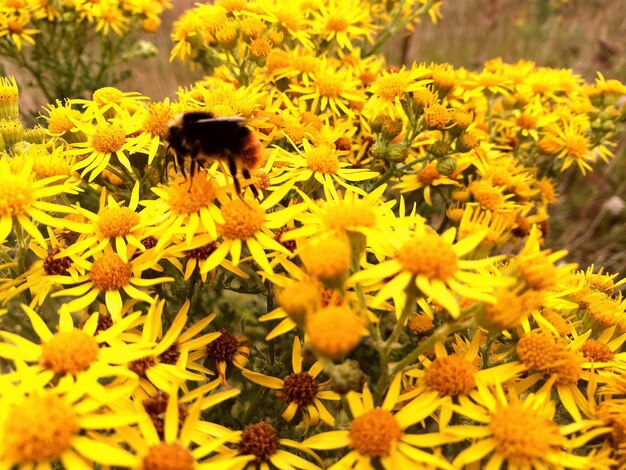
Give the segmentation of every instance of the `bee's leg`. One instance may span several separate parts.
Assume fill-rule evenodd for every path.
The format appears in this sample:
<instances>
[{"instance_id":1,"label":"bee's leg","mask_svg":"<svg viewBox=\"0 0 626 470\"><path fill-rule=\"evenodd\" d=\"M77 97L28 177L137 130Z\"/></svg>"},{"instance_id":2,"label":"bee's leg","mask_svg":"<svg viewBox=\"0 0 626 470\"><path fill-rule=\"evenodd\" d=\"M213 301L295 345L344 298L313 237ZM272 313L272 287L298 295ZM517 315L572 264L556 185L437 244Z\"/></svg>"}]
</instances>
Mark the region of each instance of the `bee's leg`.
<instances>
[{"instance_id":1,"label":"bee's leg","mask_svg":"<svg viewBox=\"0 0 626 470\"><path fill-rule=\"evenodd\" d=\"M177 165L180 169L180 171L183 177L186 178L185 168L184 163L184 155L180 153L177 153L175 157L175 162L176 160Z\"/></svg>"},{"instance_id":2,"label":"bee's leg","mask_svg":"<svg viewBox=\"0 0 626 470\"><path fill-rule=\"evenodd\" d=\"M259 192L255 185L254 185L251 181L249 186L254 196L257 201L259 198ZM246 180L251 180L251 175L248 169L247 168L243 168L242 170L242 174Z\"/></svg>"},{"instance_id":3,"label":"bee's leg","mask_svg":"<svg viewBox=\"0 0 626 470\"><path fill-rule=\"evenodd\" d=\"M235 188L236 193L241 199L242 195L240 183L237 177L237 166L235 161L232 156L233 155L229 155L228 158L228 163L229 171L233 179L233 181Z\"/></svg>"}]
</instances>

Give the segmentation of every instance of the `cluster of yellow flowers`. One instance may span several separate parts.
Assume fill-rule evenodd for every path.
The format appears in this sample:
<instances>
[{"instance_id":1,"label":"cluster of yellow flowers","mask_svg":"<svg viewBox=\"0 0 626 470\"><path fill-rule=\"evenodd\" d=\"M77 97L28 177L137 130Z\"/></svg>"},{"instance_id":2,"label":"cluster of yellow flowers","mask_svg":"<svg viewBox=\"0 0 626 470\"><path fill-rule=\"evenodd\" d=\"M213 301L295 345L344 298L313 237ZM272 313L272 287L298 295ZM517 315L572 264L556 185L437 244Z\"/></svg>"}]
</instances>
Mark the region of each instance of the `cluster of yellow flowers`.
<instances>
[{"instance_id":1,"label":"cluster of yellow flowers","mask_svg":"<svg viewBox=\"0 0 626 470\"><path fill-rule=\"evenodd\" d=\"M13 78L0 81L0 468L129 468L147 470L377 468L613 468L626 465L626 303L619 289L626 281L593 266L581 271L562 251L549 250L544 243L559 173L588 170L612 157L611 148L626 119L625 85L601 76L590 85L569 70L548 69L523 61L511 65L493 59L480 71L459 70L447 64L414 64L400 68L387 66L377 51L392 27L410 27L425 13L437 17L439 2L271 1L224 0L190 9L175 23L173 56L198 61L214 73L162 102L111 87L99 88L91 98L50 102L41 113L45 126L25 130L18 118L18 86ZM226 157L243 166L239 155L214 155L190 175L191 156L182 155L173 166L168 140L170 125L179 114L207 111L218 117L241 116L260 143L259 160L235 181Z\"/></svg>"}]
</instances>

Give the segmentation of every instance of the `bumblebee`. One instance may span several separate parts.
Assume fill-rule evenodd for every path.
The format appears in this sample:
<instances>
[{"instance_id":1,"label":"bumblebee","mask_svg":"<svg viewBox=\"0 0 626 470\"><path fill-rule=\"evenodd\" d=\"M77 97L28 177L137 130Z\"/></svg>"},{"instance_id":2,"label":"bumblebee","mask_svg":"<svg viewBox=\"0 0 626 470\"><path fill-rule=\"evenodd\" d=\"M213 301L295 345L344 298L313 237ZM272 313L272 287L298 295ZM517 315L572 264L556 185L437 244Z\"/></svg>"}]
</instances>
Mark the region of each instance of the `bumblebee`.
<instances>
[{"instance_id":1,"label":"bumblebee","mask_svg":"<svg viewBox=\"0 0 626 470\"><path fill-rule=\"evenodd\" d=\"M185 158L190 157L190 173L192 177L209 162L218 160L227 163L229 172L232 177L237 195L241 196L241 184L238 178L239 168L245 180L251 178L250 172L257 168L261 161L261 145L256 135L245 124L245 119L241 117L215 117L211 112L188 112L177 115L168 125L166 160L166 167L171 158L185 177ZM253 194L258 198L258 190L254 185L250 185Z\"/></svg>"}]
</instances>

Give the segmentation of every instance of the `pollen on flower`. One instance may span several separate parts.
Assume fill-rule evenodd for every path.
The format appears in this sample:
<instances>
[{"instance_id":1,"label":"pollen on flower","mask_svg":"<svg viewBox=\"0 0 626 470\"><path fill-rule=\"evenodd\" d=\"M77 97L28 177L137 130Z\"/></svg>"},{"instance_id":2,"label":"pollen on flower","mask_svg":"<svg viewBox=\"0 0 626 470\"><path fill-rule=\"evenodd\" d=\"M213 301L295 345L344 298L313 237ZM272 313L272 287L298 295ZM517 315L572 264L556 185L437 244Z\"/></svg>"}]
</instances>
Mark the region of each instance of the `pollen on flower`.
<instances>
[{"instance_id":1,"label":"pollen on flower","mask_svg":"<svg viewBox=\"0 0 626 470\"><path fill-rule=\"evenodd\" d=\"M145 131L155 136L164 137L168 134L168 124L173 118L171 109L163 103L154 103L148 106L148 113L143 123L142 128Z\"/></svg>"},{"instance_id":2,"label":"pollen on flower","mask_svg":"<svg viewBox=\"0 0 626 470\"><path fill-rule=\"evenodd\" d=\"M8 174L0 174L0 216L16 216L25 213L34 201L32 182L27 179L18 175Z\"/></svg>"},{"instance_id":3,"label":"pollen on flower","mask_svg":"<svg viewBox=\"0 0 626 470\"><path fill-rule=\"evenodd\" d=\"M532 289L539 290L549 288L555 284L557 269L544 252L531 253L520 254L516 260L516 264L526 283Z\"/></svg>"},{"instance_id":4,"label":"pollen on flower","mask_svg":"<svg viewBox=\"0 0 626 470\"><path fill-rule=\"evenodd\" d=\"M396 255L398 260L406 270L416 275L423 275L431 279L437 279L445 281L451 278L457 272L458 258L451 246L436 234L427 233L425 235L413 237L402 246L398 251Z\"/></svg>"},{"instance_id":5,"label":"pollen on flower","mask_svg":"<svg viewBox=\"0 0 626 470\"><path fill-rule=\"evenodd\" d=\"M390 411L376 408L365 413L357 417L351 422L349 434L350 446L361 454L373 457L382 457L389 454L394 443L401 438L403 433L396 419Z\"/></svg>"},{"instance_id":6,"label":"pollen on flower","mask_svg":"<svg viewBox=\"0 0 626 470\"><path fill-rule=\"evenodd\" d=\"M588 339L585 343L580 350L586 358L594 362L607 362L612 360L615 355L609 348L608 346L600 341L593 339Z\"/></svg>"},{"instance_id":7,"label":"pollen on flower","mask_svg":"<svg viewBox=\"0 0 626 470\"><path fill-rule=\"evenodd\" d=\"M235 199L228 202L222 206L221 211L225 223L220 227L225 238L245 240L251 237L261 229L265 221L265 212L258 202L254 201L249 201L245 202L240 199Z\"/></svg>"},{"instance_id":8,"label":"pollen on flower","mask_svg":"<svg viewBox=\"0 0 626 470\"><path fill-rule=\"evenodd\" d=\"M487 181L483 180L475 181L470 184L469 189L470 193L474 197L481 207L487 210L494 211L499 210L505 200L503 194L498 189L494 187Z\"/></svg>"},{"instance_id":9,"label":"pollen on flower","mask_svg":"<svg viewBox=\"0 0 626 470\"><path fill-rule=\"evenodd\" d=\"M212 179L208 179L206 173L200 172L190 178L179 177L172 181L166 189L168 196L167 202L172 212L179 215L196 213L201 209L208 207L215 199L217 192L215 185Z\"/></svg>"},{"instance_id":10,"label":"pollen on flower","mask_svg":"<svg viewBox=\"0 0 626 470\"><path fill-rule=\"evenodd\" d=\"M418 172L416 176L419 182L424 186L428 186L432 184L435 180L441 176L437 170L437 162L432 162L425 166L422 170Z\"/></svg>"},{"instance_id":11,"label":"pollen on flower","mask_svg":"<svg viewBox=\"0 0 626 470\"><path fill-rule=\"evenodd\" d=\"M311 275L326 283L333 283L339 281L347 271L350 265L351 257L351 249L348 241L340 238L333 237L329 237L318 241L309 245L301 252L300 257Z\"/></svg>"},{"instance_id":12,"label":"pollen on flower","mask_svg":"<svg viewBox=\"0 0 626 470\"><path fill-rule=\"evenodd\" d=\"M558 359L557 350L553 339L538 331L533 331L523 336L518 342L516 349L517 354L522 362L530 369L539 370L545 370Z\"/></svg>"},{"instance_id":13,"label":"pollen on flower","mask_svg":"<svg viewBox=\"0 0 626 470\"><path fill-rule=\"evenodd\" d=\"M129 208L123 207L105 207L100 212L98 217L97 226L102 236L106 238L126 235L130 233L132 228L140 222L139 214Z\"/></svg>"},{"instance_id":14,"label":"pollen on flower","mask_svg":"<svg viewBox=\"0 0 626 470\"><path fill-rule=\"evenodd\" d=\"M491 417L488 427L494 439L497 452L503 455L509 464L518 467L530 467L532 463L543 458L550 453L559 451L564 444L566 439L560 432L559 427L552 421L542 416L535 410L529 407L524 407L518 401L514 401L505 406L499 406Z\"/></svg>"},{"instance_id":15,"label":"pollen on flower","mask_svg":"<svg viewBox=\"0 0 626 470\"><path fill-rule=\"evenodd\" d=\"M339 164L339 160L335 152L328 145L322 145L322 146L311 148L306 153L306 157L308 166L312 171L324 174L336 174L340 168Z\"/></svg>"},{"instance_id":16,"label":"pollen on flower","mask_svg":"<svg viewBox=\"0 0 626 470\"><path fill-rule=\"evenodd\" d=\"M260 38L253 39L250 44L250 53L252 57L260 58L265 57L269 54L272 49L272 45L270 41L265 37L258 37Z\"/></svg>"},{"instance_id":17,"label":"pollen on flower","mask_svg":"<svg viewBox=\"0 0 626 470\"><path fill-rule=\"evenodd\" d=\"M226 361L227 362L231 361L237 352L239 347L239 339L223 328L218 331L222 334L206 346L208 356L216 362Z\"/></svg>"},{"instance_id":18,"label":"pollen on flower","mask_svg":"<svg viewBox=\"0 0 626 470\"><path fill-rule=\"evenodd\" d=\"M56 459L70 447L71 440L79 430L78 419L73 409L59 396L48 393L30 395L21 403L12 407L9 411L5 423L3 448L5 457L10 461L19 464L32 465L31 462L44 462Z\"/></svg>"},{"instance_id":19,"label":"pollen on flower","mask_svg":"<svg viewBox=\"0 0 626 470\"><path fill-rule=\"evenodd\" d=\"M407 74L397 73L392 73L388 74L384 74L377 79L378 95L385 100L391 102L397 98L401 98L406 91L412 79Z\"/></svg>"},{"instance_id":20,"label":"pollen on flower","mask_svg":"<svg viewBox=\"0 0 626 470\"><path fill-rule=\"evenodd\" d=\"M99 349L98 344L92 336L79 329L75 329L70 331L56 333L51 340L46 343L42 344L42 349L41 362L42 366L59 374L76 374L89 368L92 363L97 360Z\"/></svg>"},{"instance_id":21,"label":"pollen on flower","mask_svg":"<svg viewBox=\"0 0 626 470\"><path fill-rule=\"evenodd\" d=\"M123 262L121 258L115 253L108 253L95 260L92 264L90 274L93 284L101 291L109 291L118 290L128 284L131 278L132 273L132 269L130 264Z\"/></svg>"},{"instance_id":22,"label":"pollen on flower","mask_svg":"<svg viewBox=\"0 0 626 470\"><path fill-rule=\"evenodd\" d=\"M473 364L464 358L458 355L451 355L438 358L429 365L426 370L424 376L424 381L429 388L436 391L443 396L454 396L467 394L474 388L476 384L475 380L476 368Z\"/></svg>"},{"instance_id":23,"label":"pollen on flower","mask_svg":"<svg viewBox=\"0 0 626 470\"><path fill-rule=\"evenodd\" d=\"M450 114L446 107L438 103L434 103L424 109L424 119L430 128L439 129L443 128L447 125L450 120Z\"/></svg>"},{"instance_id":24,"label":"pollen on flower","mask_svg":"<svg viewBox=\"0 0 626 470\"><path fill-rule=\"evenodd\" d=\"M69 131L75 127L75 125L72 119L80 120L81 114L78 110L65 106L60 106L58 107L52 107L49 109L48 126L49 132L54 135L59 135Z\"/></svg>"},{"instance_id":25,"label":"pollen on flower","mask_svg":"<svg viewBox=\"0 0 626 470\"><path fill-rule=\"evenodd\" d=\"M328 72L324 72L322 73L318 73L316 84L317 85L320 96L329 97L338 97L343 91L345 78L337 74L333 74Z\"/></svg>"},{"instance_id":26,"label":"pollen on flower","mask_svg":"<svg viewBox=\"0 0 626 470\"><path fill-rule=\"evenodd\" d=\"M363 325L359 317L354 314L347 306L330 306L319 310L313 314L307 315L306 322L306 332L311 343L316 350L327 357L334 358L339 357L349 352L357 346L360 341L362 334Z\"/></svg>"},{"instance_id":27,"label":"pollen on flower","mask_svg":"<svg viewBox=\"0 0 626 470\"><path fill-rule=\"evenodd\" d=\"M255 456L255 462L260 463L267 462L270 458L278 449L279 443L279 439L273 426L265 422L260 422L255 424L246 426L243 430L241 435L241 439L238 446L240 455L251 455Z\"/></svg>"},{"instance_id":28,"label":"pollen on flower","mask_svg":"<svg viewBox=\"0 0 626 470\"><path fill-rule=\"evenodd\" d=\"M151 446L143 459L142 470L194 470L196 461L190 451L176 443L169 443L161 442L161 443Z\"/></svg>"},{"instance_id":29,"label":"pollen on flower","mask_svg":"<svg viewBox=\"0 0 626 470\"><path fill-rule=\"evenodd\" d=\"M283 400L288 404L294 402L296 403L301 407L312 405L319 389L319 384L308 372L300 372L298 373L294 373L284 378Z\"/></svg>"},{"instance_id":30,"label":"pollen on flower","mask_svg":"<svg viewBox=\"0 0 626 470\"><path fill-rule=\"evenodd\" d=\"M322 217L325 224L329 229L346 230L357 227L373 227L376 223L376 215L370 204L363 200L348 201L342 200L328 206Z\"/></svg>"},{"instance_id":31,"label":"pollen on flower","mask_svg":"<svg viewBox=\"0 0 626 470\"><path fill-rule=\"evenodd\" d=\"M434 327L433 321L428 315L424 314L417 314L410 317L407 323L407 327L410 332L416 335L420 335L431 331Z\"/></svg>"},{"instance_id":32,"label":"pollen on flower","mask_svg":"<svg viewBox=\"0 0 626 470\"><path fill-rule=\"evenodd\" d=\"M123 99L124 95L122 91L114 87L104 87L94 91L92 99L99 107L103 107L105 105L109 103L118 103Z\"/></svg>"},{"instance_id":33,"label":"pollen on flower","mask_svg":"<svg viewBox=\"0 0 626 470\"><path fill-rule=\"evenodd\" d=\"M122 126L115 124L108 124L108 123L99 127L93 135L91 144L96 151L104 153L112 153L116 152L122 148L126 141L126 134Z\"/></svg>"}]
</instances>

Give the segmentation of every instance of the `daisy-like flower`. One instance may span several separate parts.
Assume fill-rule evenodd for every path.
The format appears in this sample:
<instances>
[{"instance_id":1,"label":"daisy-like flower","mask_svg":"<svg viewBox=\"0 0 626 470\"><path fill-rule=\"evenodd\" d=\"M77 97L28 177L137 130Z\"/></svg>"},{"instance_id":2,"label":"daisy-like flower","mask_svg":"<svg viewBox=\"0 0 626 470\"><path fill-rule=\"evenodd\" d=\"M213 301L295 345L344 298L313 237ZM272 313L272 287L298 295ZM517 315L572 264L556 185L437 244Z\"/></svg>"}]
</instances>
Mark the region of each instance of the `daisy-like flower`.
<instances>
[{"instance_id":1,"label":"daisy-like flower","mask_svg":"<svg viewBox=\"0 0 626 470\"><path fill-rule=\"evenodd\" d=\"M44 200L51 197L66 194L77 194L80 190L78 182L61 175L37 180L33 180L33 162L29 159L23 159L23 163L20 168L14 170L9 157L0 158L0 243L4 242L15 227L20 227L30 235L43 247L47 246L43 236L32 220L51 227L66 227L77 232L84 232L84 225L55 218L48 214L49 211L64 213L74 212L73 208Z\"/></svg>"},{"instance_id":2,"label":"daisy-like flower","mask_svg":"<svg viewBox=\"0 0 626 470\"><path fill-rule=\"evenodd\" d=\"M450 405L455 414L468 418L476 424L450 426L446 428L446 434L456 436L460 439L472 438L473 442L469 447L458 453L453 462L454 468L462 468L468 465L483 465L487 468L501 468L505 466L512 468L591 468L591 457L576 454L576 449L583 446L595 438L610 431L610 428L598 427L599 422L586 420L563 426L554 421L555 406L548 394L540 393L536 394L530 393L522 399L510 388L507 397L500 384L496 383L495 390L486 389L461 405Z\"/></svg>"},{"instance_id":3,"label":"daisy-like flower","mask_svg":"<svg viewBox=\"0 0 626 470\"><path fill-rule=\"evenodd\" d=\"M287 406L281 417L290 422L300 410L306 427L317 425L320 420L334 427L335 420L320 400L340 400L340 395L333 391L320 389L328 385L331 381L320 382L315 379L323 370L322 364L317 360L308 371L302 371L302 359L300 338L295 336L292 351L292 365L293 373L281 379L246 370L242 371L243 375L251 381L272 389L277 390L276 394Z\"/></svg>"},{"instance_id":4,"label":"daisy-like flower","mask_svg":"<svg viewBox=\"0 0 626 470\"><path fill-rule=\"evenodd\" d=\"M443 185L456 186L460 184L453 179L440 174L437 170L437 162L435 161L426 165L413 176L404 176L403 181L395 185L393 189L399 189L401 193L415 191L421 189L423 190L423 196L426 203L432 206L431 192L433 187L437 187Z\"/></svg>"},{"instance_id":5,"label":"daisy-like flower","mask_svg":"<svg viewBox=\"0 0 626 470\"><path fill-rule=\"evenodd\" d=\"M53 334L38 313L23 304L22 308L28 317L35 332L41 340L41 344L36 344L16 334L2 331L0 335L6 342L0 353L6 359L38 364L32 366L34 371L47 371L50 381L56 376L61 378L61 383L70 385L99 400L106 400L107 386L99 385L98 380L117 378L116 387L125 382L129 393L136 387L137 377L124 365L130 360L144 356L145 352L133 347L125 347L120 345L101 347L105 342L105 335L97 335L98 316L91 316L81 329L75 328L70 313L63 307L60 312L58 332Z\"/></svg>"},{"instance_id":6,"label":"daisy-like flower","mask_svg":"<svg viewBox=\"0 0 626 470\"><path fill-rule=\"evenodd\" d=\"M216 203L216 199L220 191L211 172L201 171L195 174L193 178L178 176L170 180L168 185L151 189L159 198L140 202L147 208L147 217L159 223L163 230L156 234L158 241L156 247L157 251L163 248L167 243L178 235L185 236L185 241L188 245L195 235L209 234L214 241L217 237L217 223L223 223L224 219Z\"/></svg>"},{"instance_id":7,"label":"daisy-like flower","mask_svg":"<svg viewBox=\"0 0 626 470\"><path fill-rule=\"evenodd\" d=\"M298 182L303 182L312 178L324 187L325 191L333 194L334 198L338 199L335 184L342 186L364 196L367 195L363 190L348 183L349 182L357 182L369 180L380 174L363 168L351 168L352 164L339 160L346 152L339 151L327 144L321 144L317 146L312 145L307 139L302 139L302 150L293 144L296 154L279 148L277 158L286 168L283 173L272 178L272 184L280 184L287 181Z\"/></svg>"},{"instance_id":8,"label":"daisy-like flower","mask_svg":"<svg viewBox=\"0 0 626 470\"><path fill-rule=\"evenodd\" d=\"M157 299L150 307L146 316L146 320L140 335L126 333L127 343L139 348L148 349L141 357L128 362L128 368L137 374L140 378L140 385L142 389L134 392L142 396L154 396L158 390L166 391L170 389L172 385L177 385L187 380L192 381L201 381L211 372L197 364L190 358L190 354L196 353L195 357L203 357L205 351L212 341L220 336L220 332L211 332L198 337L193 337L199 333L215 318L215 314L210 315L183 333L181 333L187 322L190 303L187 299L172 321L167 331L163 335L163 312L166 301ZM201 373L191 372L192 368Z\"/></svg>"},{"instance_id":9,"label":"daisy-like flower","mask_svg":"<svg viewBox=\"0 0 626 470\"><path fill-rule=\"evenodd\" d=\"M7 37L13 44L15 48L19 51L21 50L24 43L31 45L35 45L35 40L32 36L40 32L39 30L28 27L31 21L31 14L26 10L21 9L19 12L15 12L4 10L0 10L0 38Z\"/></svg>"},{"instance_id":10,"label":"daisy-like flower","mask_svg":"<svg viewBox=\"0 0 626 470\"><path fill-rule=\"evenodd\" d=\"M357 0L346 1L348 2L331 0L330 2L319 4L319 12L314 15L316 18L313 24L318 25L319 31L317 34L323 35L326 42L336 41L341 48L353 50L353 44L361 40L366 40L371 43L373 40L374 27L371 23L371 17L370 6Z\"/></svg>"},{"instance_id":11,"label":"daisy-like flower","mask_svg":"<svg viewBox=\"0 0 626 470\"><path fill-rule=\"evenodd\" d=\"M178 387L173 387L167 390L167 406L156 422L147 400L135 402L134 410L140 417L137 427L124 427L119 429L119 437L126 441L134 451L133 462L128 466L148 470L159 470L164 468L176 470L209 470L221 468L234 468L251 460L251 456L223 455L223 444L233 439L236 433L226 432L217 439L202 431L203 424L213 424L202 422L201 412L238 395L241 390L233 389L197 399L188 407L181 409L178 397ZM219 458L219 464L207 461L212 458Z\"/></svg>"},{"instance_id":12,"label":"daisy-like flower","mask_svg":"<svg viewBox=\"0 0 626 470\"><path fill-rule=\"evenodd\" d=\"M461 259L473 251L486 235L486 231L476 233L455 243L456 229L450 229L440 235L431 230L421 218L413 218L416 226L411 230L401 227L390 236L389 259L378 264L361 270L352 276L351 282L361 282L365 285L373 285L384 281L374 301L381 302L413 285L417 288L419 292L441 306L456 319L460 314L459 303L453 292L464 297L493 303L495 299L489 292L496 284L506 284L510 280L502 278L498 279L490 275L476 272L478 268L492 265L497 259L487 258L477 260Z\"/></svg>"},{"instance_id":13,"label":"daisy-like flower","mask_svg":"<svg viewBox=\"0 0 626 470\"><path fill-rule=\"evenodd\" d=\"M367 101L364 111L366 115L374 117L381 115L389 116L393 119L401 118L407 116L402 104L407 102L410 93L423 88L433 80L422 78L431 74L430 70L424 66L413 67L408 70L404 67L399 70L391 70L382 72L372 84L368 90L373 94Z\"/></svg>"},{"instance_id":14,"label":"daisy-like flower","mask_svg":"<svg viewBox=\"0 0 626 470\"><path fill-rule=\"evenodd\" d=\"M87 140L74 143L67 154L79 158L72 168L77 171L81 170L81 177L89 176L88 181L92 181L106 169L118 173L125 170L132 175L133 171L129 157L136 153L149 154L149 135L145 133L136 134L140 129L141 124L138 119L132 117L128 114L119 117L113 121L109 121L100 113L93 116L95 123L81 119L74 121L76 128L85 134Z\"/></svg>"},{"instance_id":15,"label":"daisy-like flower","mask_svg":"<svg viewBox=\"0 0 626 470\"><path fill-rule=\"evenodd\" d=\"M479 330L474 333L471 341L464 351L458 351L454 354L448 354L445 347L442 343L436 343L434 349L436 357L432 360L425 356L420 357L420 362L423 368L414 368L405 372L404 379L408 392L401 397L405 400L417 396L423 393L435 391L442 399L441 406L437 411L439 426L443 432L452 418L452 409L442 405L454 403L464 403L470 394L481 387L492 385L497 381L504 383L527 370L524 366L513 362L505 363L494 367L482 368L478 366L482 359L479 355L479 350L481 335Z\"/></svg>"},{"instance_id":16,"label":"daisy-like flower","mask_svg":"<svg viewBox=\"0 0 626 470\"><path fill-rule=\"evenodd\" d=\"M281 438L274 427L269 423L262 421L257 423L246 426L242 431L239 431L228 441L237 448L231 450L230 456L253 457L248 461L230 468L236 470L269 470L273 468L294 468L300 470L320 470L321 467L295 454L295 450L311 457L321 465L321 459L305 445L291 439ZM293 449L294 453L284 450L281 446ZM216 464L223 458L216 458Z\"/></svg>"},{"instance_id":17,"label":"daisy-like flower","mask_svg":"<svg viewBox=\"0 0 626 470\"><path fill-rule=\"evenodd\" d=\"M65 468L86 469L97 463L106 466L130 466L134 461L133 456L117 444L105 442L92 437L91 432L99 430L114 433L117 428L137 422L139 418L136 414L118 413L100 401L85 397L84 390L61 385L47 390L30 387L3 386L0 395L0 465L4 468L35 468L52 470L62 463ZM112 393L109 395L119 401L120 394Z\"/></svg>"},{"instance_id":18,"label":"daisy-like flower","mask_svg":"<svg viewBox=\"0 0 626 470\"><path fill-rule=\"evenodd\" d=\"M361 83L359 79L352 76L352 72L348 69L336 70L324 60L318 64L317 69L308 76L304 76L301 84L291 84L288 91L298 93L298 99L303 102L311 101L309 109L316 113L318 109L323 112L328 108L337 116L347 115L351 117L355 114L351 107L351 103L361 103L365 101L364 94L361 90Z\"/></svg>"},{"instance_id":19,"label":"daisy-like flower","mask_svg":"<svg viewBox=\"0 0 626 470\"><path fill-rule=\"evenodd\" d=\"M563 160L561 168L563 172L574 163L576 164L583 175L588 171L593 171L590 163L596 159L593 155L591 139L580 125L573 122L557 126L557 134L552 136L559 148L556 153L555 158Z\"/></svg>"},{"instance_id":20,"label":"daisy-like flower","mask_svg":"<svg viewBox=\"0 0 626 470\"><path fill-rule=\"evenodd\" d=\"M103 189L101 193L99 210L97 214L79 207L77 211L87 219L91 221L90 227L91 231L80 235L78 240L64 252L66 256L72 255L90 250L90 254L103 250L109 245L115 247L115 252L124 262L128 262L133 252L143 252L146 248L141 242L146 223L145 218L146 213L138 213L137 209L139 201L139 183L137 182L132 190L128 206L124 207Z\"/></svg>"},{"instance_id":21,"label":"daisy-like flower","mask_svg":"<svg viewBox=\"0 0 626 470\"><path fill-rule=\"evenodd\" d=\"M235 336L223 328L219 330L220 336L210 343L206 345L202 352L198 352L194 355L194 359L198 359L205 357L205 364L212 367L217 372L222 383L226 385L226 373L228 365L231 364L242 371L247 364L250 353L249 340L244 336Z\"/></svg>"},{"instance_id":22,"label":"daisy-like flower","mask_svg":"<svg viewBox=\"0 0 626 470\"><path fill-rule=\"evenodd\" d=\"M202 282L206 282L209 272L203 271L203 267L209 256L217 250L218 244L213 237L207 234L195 236L188 244L183 240L174 243L163 251L161 258L170 261L183 275L183 280L188 281L197 269L200 273ZM248 279L249 275L235 265L228 259L225 259L218 265L243 279ZM211 271L213 277L215 270Z\"/></svg>"},{"instance_id":23,"label":"daisy-like flower","mask_svg":"<svg viewBox=\"0 0 626 470\"><path fill-rule=\"evenodd\" d=\"M137 92L123 92L117 88L113 87L103 87L94 91L91 100L74 98L69 101L73 106L80 105L83 109L83 120L88 120L93 119L99 115L111 118L115 116L119 116L123 119L128 117L136 112L145 110L144 101L150 99Z\"/></svg>"},{"instance_id":24,"label":"daisy-like flower","mask_svg":"<svg viewBox=\"0 0 626 470\"><path fill-rule=\"evenodd\" d=\"M28 297L30 306L41 306L54 287L58 285L53 276L67 275L75 278L83 274L82 261L77 255L67 256L63 251L66 247L65 240L56 236L51 227L45 227L48 233L47 246L43 247L37 242L31 241L29 249L38 259L31 264L28 270L8 282L6 287L11 287L5 294L4 301L28 292L32 298Z\"/></svg>"},{"instance_id":25,"label":"daisy-like flower","mask_svg":"<svg viewBox=\"0 0 626 470\"><path fill-rule=\"evenodd\" d=\"M67 308L72 312L78 311L91 305L99 295L103 295L108 310L115 321L120 320L123 305L122 290L131 298L152 304L153 299L148 292L141 290L136 287L146 287L161 283L173 281L172 277L165 277L146 279L141 279L141 273L153 266L155 262L151 254L147 253L127 262L123 261L108 245L103 251L95 254L92 261L84 260L85 268L87 272L75 278L67 275L52 276L52 280L64 285L73 285L73 287L67 288L54 293L52 297L69 296L77 298L67 303Z\"/></svg>"},{"instance_id":26,"label":"daisy-like flower","mask_svg":"<svg viewBox=\"0 0 626 470\"><path fill-rule=\"evenodd\" d=\"M446 442L439 433L415 433L416 429L412 427L427 419L442 402L434 392L422 395L403 405L397 409L401 385L401 374L397 374L394 379L381 406L375 408L372 395L368 387L364 386L362 394L351 391L346 395L352 417L348 430L340 430L317 434L303 441L303 445L316 450L330 450L348 447L350 451L331 468L372 468L377 464L386 469L407 468L414 468L420 464L449 469L454 468L443 458L420 449L418 447L431 448L438 442Z\"/></svg>"},{"instance_id":27,"label":"daisy-like flower","mask_svg":"<svg viewBox=\"0 0 626 470\"><path fill-rule=\"evenodd\" d=\"M221 209L221 217L223 221L218 228L223 241L217 248L206 260L201 269L201 273L205 273L215 268L230 254L230 260L235 267L240 263L242 250L245 246L253 259L264 272L272 273L272 268L264 250L269 250L281 252L288 255L289 251L274 239L274 234L270 229L278 229L293 221L294 215L305 209L303 205L292 205L284 209L273 210L290 189L291 185L285 184L260 202L254 200L232 199L225 198L222 202Z\"/></svg>"}]
</instances>

